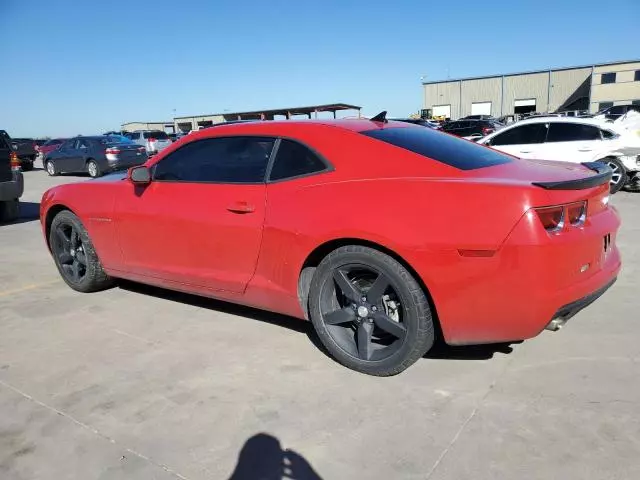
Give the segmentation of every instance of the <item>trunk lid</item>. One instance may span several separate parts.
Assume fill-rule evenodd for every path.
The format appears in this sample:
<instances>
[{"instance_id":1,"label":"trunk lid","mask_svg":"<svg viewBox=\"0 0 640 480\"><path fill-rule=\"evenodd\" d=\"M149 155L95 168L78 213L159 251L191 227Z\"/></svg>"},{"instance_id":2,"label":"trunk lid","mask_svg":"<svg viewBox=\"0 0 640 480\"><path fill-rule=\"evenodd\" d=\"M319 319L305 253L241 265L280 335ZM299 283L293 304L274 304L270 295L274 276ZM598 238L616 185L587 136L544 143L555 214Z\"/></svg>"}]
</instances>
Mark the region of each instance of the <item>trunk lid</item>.
<instances>
[{"instance_id":1,"label":"trunk lid","mask_svg":"<svg viewBox=\"0 0 640 480\"><path fill-rule=\"evenodd\" d=\"M137 144L133 143L116 143L107 145L107 148L116 148L119 150L118 157L119 161L124 165L129 164L131 165L143 163L147 158L144 148Z\"/></svg>"},{"instance_id":2,"label":"trunk lid","mask_svg":"<svg viewBox=\"0 0 640 480\"><path fill-rule=\"evenodd\" d=\"M547 190L577 190L591 188L609 182L611 175L611 170L604 164L597 162L581 164L557 161L533 160L515 159L511 162L473 171L474 176L510 183L528 183Z\"/></svg>"}]
</instances>

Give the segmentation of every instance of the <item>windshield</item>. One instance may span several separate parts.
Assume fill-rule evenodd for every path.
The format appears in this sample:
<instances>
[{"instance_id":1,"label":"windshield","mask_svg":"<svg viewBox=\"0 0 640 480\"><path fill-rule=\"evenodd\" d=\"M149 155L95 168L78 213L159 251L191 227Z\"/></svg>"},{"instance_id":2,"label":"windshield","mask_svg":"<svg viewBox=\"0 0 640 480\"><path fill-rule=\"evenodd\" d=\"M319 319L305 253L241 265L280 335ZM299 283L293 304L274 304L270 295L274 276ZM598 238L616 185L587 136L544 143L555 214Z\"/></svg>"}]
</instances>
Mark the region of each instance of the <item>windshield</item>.
<instances>
[{"instance_id":1,"label":"windshield","mask_svg":"<svg viewBox=\"0 0 640 480\"><path fill-rule=\"evenodd\" d=\"M457 137L426 128L389 128L372 130L360 132L364 135L410 151L462 170L468 170L492 166L507 163L512 161L510 157L491 149Z\"/></svg>"}]
</instances>

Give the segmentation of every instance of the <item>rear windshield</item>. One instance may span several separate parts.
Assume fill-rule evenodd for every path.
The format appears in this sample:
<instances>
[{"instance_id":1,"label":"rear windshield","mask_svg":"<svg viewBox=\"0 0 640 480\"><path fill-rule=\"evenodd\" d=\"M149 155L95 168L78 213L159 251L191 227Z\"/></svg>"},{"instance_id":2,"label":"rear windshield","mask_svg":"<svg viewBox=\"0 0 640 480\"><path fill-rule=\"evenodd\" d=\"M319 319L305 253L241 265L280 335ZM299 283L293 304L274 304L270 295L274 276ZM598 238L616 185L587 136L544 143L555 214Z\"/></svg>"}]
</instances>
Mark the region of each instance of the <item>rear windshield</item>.
<instances>
[{"instance_id":1,"label":"rear windshield","mask_svg":"<svg viewBox=\"0 0 640 480\"><path fill-rule=\"evenodd\" d=\"M168 139L168 135L164 132L160 131L153 131L149 132L144 132L143 135L145 139L151 138L160 139Z\"/></svg>"},{"instance_id":2,"label":"rear windshield","mask_svg":"<svg viewBox=\"0 0 640 480\"><path fill-rule=\"evenodd\" d=\"M131 139L125 136L121 135L110 135L106 137L107 141L107 143L130 143L128 144L134 143Z\"/></svg>"},{"instance_id":3,"label":"rear windshield","mask_svg":"<svg viewBox=\"0 0 640 480\"><path fill-rule=\"evenodd\" d=\"M53 139L45 142L44 145L48 146L53 145L58 145L62 143L63 143L64 140L62 139Z\"/></svg>"},{"instance_id":4,"label":"rear windshield","mask_svg":"<svg viewBox=\"0 0 640 480\"><path fill-rule=\"evenodd\" d=\"M481 146L469 141L430 129L408 127L410 128L388 128L365 131L361 133L367 136L410 151L462 170L470 170L502 164L512 161L510 157L489 148Z\"/></svg>"}]
</instances>

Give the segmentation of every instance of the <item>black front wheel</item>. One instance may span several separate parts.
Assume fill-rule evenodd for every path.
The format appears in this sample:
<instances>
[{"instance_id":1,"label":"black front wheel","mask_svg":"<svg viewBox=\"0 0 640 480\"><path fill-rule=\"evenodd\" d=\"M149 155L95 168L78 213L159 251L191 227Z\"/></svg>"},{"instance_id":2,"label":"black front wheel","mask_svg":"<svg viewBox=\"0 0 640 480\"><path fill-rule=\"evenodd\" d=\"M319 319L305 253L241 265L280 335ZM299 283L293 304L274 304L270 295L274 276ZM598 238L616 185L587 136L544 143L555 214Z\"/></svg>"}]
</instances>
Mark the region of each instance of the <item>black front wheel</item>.
<instances>
[{"instance_id":1,"label":"black front wheel","mask_svg":"<svg viewBox=\"0 0 640 480\"><path fill-rule=\"evenodd\" d=\"M57 214L52 221L49 237L49 242L52 254L57 267L64 281L73 289L82 292L90 292L104 289L110 287L113 281L104 271L86 230L77 216L69 211L65 210Z\"/></svg>"},{"instance_id":2,"label":"black front wheel","mask_svg":"<svg viewBox=\"0 0 640 480\"><path fill-rule=\"evenodd\" d=\"M425 293L410 272L400 263L393 258L377 250L362 246L345 246L336 250L323 259L316 271L310 287L309 302L311 320L322 343L331 355L342 364L357 371L378 376L390 376L401 372L414 363L430 349L434 341L434 326L430 308Z\"/></svg>"}]
</instances>

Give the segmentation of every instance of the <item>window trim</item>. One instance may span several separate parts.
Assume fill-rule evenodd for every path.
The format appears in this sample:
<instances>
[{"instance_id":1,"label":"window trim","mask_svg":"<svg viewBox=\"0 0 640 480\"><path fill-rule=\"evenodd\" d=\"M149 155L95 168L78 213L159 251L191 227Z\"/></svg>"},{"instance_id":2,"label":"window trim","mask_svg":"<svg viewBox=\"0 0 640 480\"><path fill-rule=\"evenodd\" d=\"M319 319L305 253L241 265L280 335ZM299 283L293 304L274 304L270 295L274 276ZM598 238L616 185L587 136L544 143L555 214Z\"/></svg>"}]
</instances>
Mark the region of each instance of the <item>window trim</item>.
<instances>
[{"instance_id":1,"label":"window trim","mask_svg":"<svg viewBox=\"0 0 640 480\"><path fill-rule=\"evenodd\" d=\"M159 160L150 167L151 173L151 182L172 183L208 184L221 185L262 185L266 184L266 176L269 171L270 165L273 163L274 155L279 138L276 136L270 135L248 134L239 135L211 136L210 137L198 138L182 145L177 149L172 151L168 154ZM180 150L196 142L210 140L233 138L266 138L274 140L274 144L265 169L265 174L262 181L252 182L234 182L212 181L173 180L159 180L155 178L156 169L158 164Z\"/></svg>"},{"instance_id":2,"label":"window trim","mask_svg":"<svg viewBox=\"0 0 640 480\"><path fill-rule=\"evenodd\" d=\"M321 154L315 149L304 142L298 139L286 136L277 136L277 142L274 146L265 177L265 184L275 184L288 181L312 176L331 172L335 170L335 167ZM277 155L280 146L281 140L287 140L298 144L306 148L314 154L326 167L322 170L316 171L274 180L271 180L271 174Z\"/></svg>"}]
</instances>

